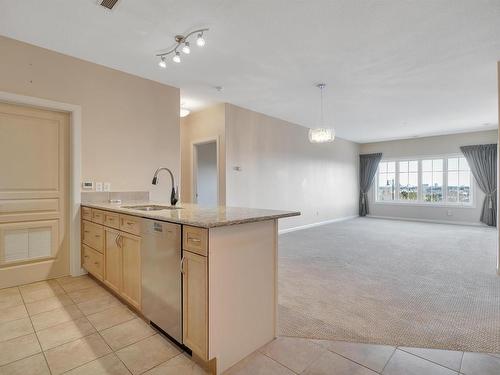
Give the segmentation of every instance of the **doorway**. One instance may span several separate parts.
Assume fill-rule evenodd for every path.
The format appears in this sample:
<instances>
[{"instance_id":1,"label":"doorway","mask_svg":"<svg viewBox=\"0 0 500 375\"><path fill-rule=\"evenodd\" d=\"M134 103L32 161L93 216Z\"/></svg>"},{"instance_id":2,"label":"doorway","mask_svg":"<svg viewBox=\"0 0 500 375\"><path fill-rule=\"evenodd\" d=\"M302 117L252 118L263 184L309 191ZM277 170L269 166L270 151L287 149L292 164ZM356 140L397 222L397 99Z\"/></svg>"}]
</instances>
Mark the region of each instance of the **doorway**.
<instances>
[{"instance_id":1,"label":"doorway","mask_svg":"<svg viewBox=\"0 0 500 375\"><path fill-rule=\"evenodd\" d=\"M204 207L214 207L218 205L218 147L217 140L211 140L206 142L194 143L193 146L193 202Z\"/></svg>"},{"instance_id":2,"label":"doorway","mask_svg":"<svg viewBox=\"0 0 500 375\"><path fill-rule=\"evenodd\" d=\"M69 113L4 103L0 103L0 191L0 288L29 283L61 276L68 275L70 270L70 260L68 232L69 188Z\"/></svg>"}]
</instances>

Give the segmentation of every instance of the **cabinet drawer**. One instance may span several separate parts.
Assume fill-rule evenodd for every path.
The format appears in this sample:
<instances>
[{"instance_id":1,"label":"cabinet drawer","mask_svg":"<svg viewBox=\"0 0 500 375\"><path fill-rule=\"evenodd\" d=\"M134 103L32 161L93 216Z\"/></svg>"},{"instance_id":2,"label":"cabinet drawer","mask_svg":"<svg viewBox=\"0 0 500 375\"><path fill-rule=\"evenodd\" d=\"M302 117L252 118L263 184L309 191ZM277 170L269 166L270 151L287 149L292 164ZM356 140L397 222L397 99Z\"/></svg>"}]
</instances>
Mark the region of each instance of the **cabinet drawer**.
<instances>
[{"instance_id":1,"label":"cabinet drawer","mask_svg":"<svg viewBox=\"0 0 500 375\"><path fill-rule=\"evenodd\" d=\"M203 256L207 256L208 252L207 250L208 246L208 230L204 228L195 227L184 225L183 228L183 249L189 251L196 253Z\"/></svg>"},{"instance_id":2,"label":"cabinet drawer","mask_svg":"<svg viewBox=\"0 0 500 375\"><path fill-rule=\"evenodd\" d=\"M100 210L92 209L92 219L91 221L98 224L103 224L104 220L104 216L105 212Z\"/></svg>"},{"instance_id":3,"label":"cabinet drawer","mask_svg":"<svg viewBox=\"0 0 500 375\"><path fill-rule=\"evenodd\" d=\"M81 210L81 218L90 221L92 217L91 214L91 208L87 207L82 207Z\"/></svg>"},{"instance_id":4,"label":"cabinet drawer","mask_svg":"<svg viewBox=\"0 0 500 375\"><path fill-rule=\"evenodd\" d=\"M119 214L120 220L120 225L119 229L125 232L132 233L130 234L140 235L140 219L136 217L132 216L125 215Z\"/></svg>"},{"instance_id":5,"label":"cabinet drawer","mask_svg":"<svg viewBox=\"0 0 500 375\"><path fill-rule=\"evenodd\" d=\"M83 231L82 240L83 243L102 253L103 252L104 238L103 226L87 221L83 220L82 223L82 233Z\"/></svg>"},{"instance_id":6,"label":"cabinet drawer","mask_svg":"<svg viewBox=\"0 0 500 375\"><path fill-rule=\"evenodd\" d=\"M96 251L85 245L82 245L83 259L83 266L86 270L97 278L101 280L103 279L103 255Z\"/></svg>"},{"instance_id":7,"label":"cabinet drawer","mask_svg":"<svg viewBox=\"0 0 500 375\"><path fill-rule=\"evenodd\" d=\"M120 225L119 214L110 212L105 212L104 215L104 225L114 228L119 229Z\"/></svg>"}]
</instances>

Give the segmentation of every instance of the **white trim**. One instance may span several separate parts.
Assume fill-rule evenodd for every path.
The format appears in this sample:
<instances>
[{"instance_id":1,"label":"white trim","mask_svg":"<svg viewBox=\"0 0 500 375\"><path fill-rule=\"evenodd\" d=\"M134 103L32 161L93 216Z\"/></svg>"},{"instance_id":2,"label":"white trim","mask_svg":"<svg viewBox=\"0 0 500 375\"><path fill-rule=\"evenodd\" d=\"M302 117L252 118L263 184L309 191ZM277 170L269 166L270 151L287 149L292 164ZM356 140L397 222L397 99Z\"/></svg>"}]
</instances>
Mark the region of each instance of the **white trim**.
<instances>
[{"instance_id":1,"label":"white trim","mask_svg":"<svg viewBox=\"0 0 500 375\"><path fill-rule=\"evenodd\" d=\"M333 223L349 220L359 217L359 215L351 215L353 216L342 217L314 223L308 224L286 229L280 230L278 231L279 235L291 232L297 231L314 227L321 226Z\"/></svg>"},{"instance_id":2,"label":"white trim","mask_svg":"<svg viewBox=\"0 0 500 375\"><path fill-rule=\"evenodd\" d=\"M191 200L193 203L197 203L197 199L196 195L197 189L197 173L195 173L197 170L197 151L196 146L215 142L216 144L217 172L217 203L219 206L221 201L220 192L220 164L219 151L220 143L219 136L215 136L206 138L198 139L191 142L191 164L190 168L191 178Z\"/></svg>"},{"instance_id":3,"label":"white trim","mask_svg":"<svg viewBox=\"0 0 500 375\"><path fill-rule=\"evenodd\" d=\"M385 206L389 205L404 206L420 207L439 208L443 208L466 209L473 209L477 208L474 198L472 204L463 204L450 202L438 203L426 203L422 201L401 201L403 200L395 201L376 201L372 204L376 205L380 205Z\"/></svg>"},{"instance_id":4,"label":"white trim","mask_svg":"<svg viewBox=\"0 0 500 375\"><path fill-rule=\"evenodd\" d=\"M69 228L70 274L76 276L86 273L81 266L80 245L80 212L81 194L80 190L81 172L81 128L82 124L81 119L81 106L62 102L58 102L44 99L0 91L0 101L15 104L32 106L52 110L67 112L70 114L70 182L68 222Z\"/></svg>"},{"instance_id":5,"label":"white trim","mask_svg":"<svg viewBox=\"0 0 500 375\"><path fill-rule=\"evenodd\" d=\"M425 219L412 218L402 217L383 216L377 215L366 215L367 218L379 219L396 220L404 221L419 222L431 223L442 224L463 225L468 226L474 226L478 227L491 228L486 225L479 222L474 222L452 221L443 220Z\"/></svg>"}]
</instances>

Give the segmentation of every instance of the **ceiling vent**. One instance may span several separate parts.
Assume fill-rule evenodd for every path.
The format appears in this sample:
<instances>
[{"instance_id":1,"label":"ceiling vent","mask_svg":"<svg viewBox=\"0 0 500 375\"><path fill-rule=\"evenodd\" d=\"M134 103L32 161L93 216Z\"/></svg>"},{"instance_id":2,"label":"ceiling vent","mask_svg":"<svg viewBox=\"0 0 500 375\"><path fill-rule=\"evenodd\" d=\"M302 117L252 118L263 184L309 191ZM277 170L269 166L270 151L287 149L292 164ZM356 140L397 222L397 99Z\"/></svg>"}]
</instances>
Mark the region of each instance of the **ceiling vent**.
<instances>
[{"instance_id":1,"label":"ceiling vent","mask_svg":"<svg viewBox=\"0 0 500 375\"><path fill-rule=\"evenodd\" d=\"M106 8L111 10L115 6L118 1L119 0L102 0L100 3L100 5Z\"/></svg>"}]
</instances>

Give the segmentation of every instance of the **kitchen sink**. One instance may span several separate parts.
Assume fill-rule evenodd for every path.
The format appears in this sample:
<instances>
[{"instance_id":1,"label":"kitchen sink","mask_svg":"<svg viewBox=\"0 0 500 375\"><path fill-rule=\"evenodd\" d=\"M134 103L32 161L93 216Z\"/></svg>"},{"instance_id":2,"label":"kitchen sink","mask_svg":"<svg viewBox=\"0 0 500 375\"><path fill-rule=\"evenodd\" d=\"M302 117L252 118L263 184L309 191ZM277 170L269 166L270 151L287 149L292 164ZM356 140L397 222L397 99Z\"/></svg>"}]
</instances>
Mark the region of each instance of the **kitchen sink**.
<instances>
[{"instance_id":1,"label":"kitchen sink","mask_svg":"<svg viewBox=\"0 0 500 375\"><path fill-rule=\"evenodd\" d=\"M182 207L171 206L153 205L140 205L136 206L122 206L122 208L138 210L143 211L152 211L169 210L173 210L182 209Z\"/></svg>"}]
</instances>

